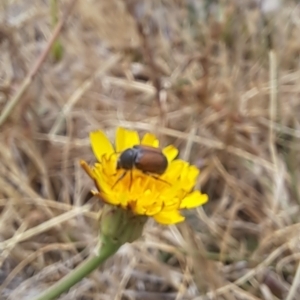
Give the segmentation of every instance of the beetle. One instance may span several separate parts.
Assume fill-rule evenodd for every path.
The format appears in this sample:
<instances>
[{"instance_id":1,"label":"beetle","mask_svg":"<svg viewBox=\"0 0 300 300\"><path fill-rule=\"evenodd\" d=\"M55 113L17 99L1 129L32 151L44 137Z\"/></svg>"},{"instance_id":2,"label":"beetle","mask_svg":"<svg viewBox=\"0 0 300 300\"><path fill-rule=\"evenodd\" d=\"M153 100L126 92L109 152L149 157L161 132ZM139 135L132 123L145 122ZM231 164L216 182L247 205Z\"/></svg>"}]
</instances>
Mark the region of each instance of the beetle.
<instances>
[{"instance_id":1,"label":"beetle","mask_svg":"<svg viewBox=\"0 0 300 300\"><path fill-rule=\"evenodd\" d=\"M161 149L149 146L141 145L136 145L131 148L124 150L120 155L118 159L116 169L118 170L122 169L126 171L119 177L114 186L126 175L128 171L130 171L134 169L138 169L144 173L152 175L162 175L166 170L168 166L168 161L166 157L161 150ZM132 171L131 173L131 182L132 180ZM154 177L158 179L157 177L153 176Z\"/></svg>"}]
</instances>

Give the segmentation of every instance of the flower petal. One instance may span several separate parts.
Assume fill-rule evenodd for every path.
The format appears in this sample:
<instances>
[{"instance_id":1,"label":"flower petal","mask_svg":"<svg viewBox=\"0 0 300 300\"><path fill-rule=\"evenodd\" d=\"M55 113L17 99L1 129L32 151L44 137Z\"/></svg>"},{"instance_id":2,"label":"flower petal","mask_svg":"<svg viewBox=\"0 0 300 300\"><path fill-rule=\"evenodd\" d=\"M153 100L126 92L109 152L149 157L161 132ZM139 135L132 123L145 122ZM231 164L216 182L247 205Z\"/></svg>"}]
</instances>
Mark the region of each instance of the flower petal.
<instances>
[{"instance_id":1,"label":"flower petal","mask_svg":"<svg viewBox=\"0 0 300 300\"><path fill-rule=\"evenodd\" d=\"M143 137L141 143L142 145L151 146L157 148L159 147L159 142L155 135L150 133L146 133Z\"/></svg>"},{"instance_id":2,"label":"flower petal","mask_svg":"<svg viewBox=\"0 0 300 300\"><path fill-rule=\"evenodd\" d=\"M110 154L114 153L114 149L112 145L105 134L101 131L94 131L90 133L90 137L91 145L93 152L98 161L101 162L102 158L103 155L106 154L110 155Z\"/></svg>"},{"instance_id":3,"label":"flower petal","mask_svg":"<svg viewBox=\"0 0 300 300\"><path fill-rule=\"evenodd\" d=\"M80 164L81 166L85 171L88 175L89 176L93 179L95 179L95 176L92 169L85 161L81 160L80 159Z\"/></svg>"},{"instance_id":4,"label":"flower petal","mask_svg":"<svg viewBox=\"0 0 300 300\"><path fill-rule=\"evenodd\" d=\"M154 219L159 223L164 225L175 224L184 221L185 218L176 210L172 211L163 211L153 216Z\"/></svg>"},{"instance_id":5,"label":"flower petal","mask_svg":"<svg viewBox=\"0 0 300 300\"><path fill-rule=\"evenodd\" d=\"M208 196L205 194L201 194L200 191L194 191L188 195L183 199L182 200L180 205L180 209L188 209L197 207L204 204L208 201Z\"/></svg>"},{"instance_id":6,"label":"flower petal","mask_svg":"<svg viewBox=\"0 0 300 300\"><path fill-rule=\"evenodd\" d=\"M162 151L167 158L168 160L168 162L173 161L178 154L178 149L173 146L174 145L170 145L166 147L162 150Z\"/></svg>"},{"instance_id":7,"label":"flower petal","mask_svg":"<svg viewBox=\"0 0 300 300\"><path fill-rule=\"evenodd\" d=\"M188 169L188 177L187 175L188 180L194 183L194 185L200 172L198 168L196 166L190 165Z\"/></svg>"},{"instance_id":8,"label":"flower petal","mask_svg":"<svg viewBox=\"0 0 300 300\"><path fill-rule=\"evenodd\" d=\"M163 179L167 181L167 182L171 181L171 182L176 180L181 177L181 173L185 165L185 162L181 160L175 160L171 162L170 161L167 171L160 177Z\"/></svg>"},{"instance_id":9,"label":"flower petal","mask_svg":"<svg viewBox=\"0 0 300 300\"><path fill-rule=\"evenodd\" d=\"M128 130L120 127L118 127L116 133L116 150L117 152L121 152L129 148L131 148L135 145L139 145L140 143L140 139L138 133L135 131Z\"/></svg>"}]
</instances>

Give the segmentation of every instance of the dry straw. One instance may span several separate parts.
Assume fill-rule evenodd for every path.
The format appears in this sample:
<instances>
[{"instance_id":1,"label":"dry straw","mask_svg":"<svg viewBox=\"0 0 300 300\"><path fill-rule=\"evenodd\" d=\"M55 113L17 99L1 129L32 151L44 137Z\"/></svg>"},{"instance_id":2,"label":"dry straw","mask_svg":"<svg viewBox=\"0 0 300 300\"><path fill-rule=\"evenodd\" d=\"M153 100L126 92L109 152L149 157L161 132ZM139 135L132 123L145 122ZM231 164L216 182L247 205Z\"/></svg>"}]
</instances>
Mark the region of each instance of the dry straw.
<instances>
[{"instance_id":1,"label":"dry straw","mask_svg":"<svg viewBox=\"0 0 300 300\"><path fill-rule=\"evenodd\" d=\"M299 60L299 5L295 0L279 1L154 1L126 0L58 1L58 21L54 29L51 19L50 1L33 0L0 1L0 264L0 299L32 299L69 274L89 256L94 255L98 231L97 215L103 206L90 194L95 185L79 166L82 158L91 167L95 161L90 149L89 132L102 129L112 142L117 126L137 131L141 136L149 131L157 136L163 148L171 144L179 149L180 157L202 170L195 187L209 195L210 200L204 207L182 212L187 222L174 226L161 226L150 220L145 227L143 238L124 246L91 275L79 282L61 298L68 299L196 299L297 299L299 287L299 148L299 97L300 91ZM63 59L56 61L49 50L58 36L63 49Z\"/></svg>"}]
</instances>

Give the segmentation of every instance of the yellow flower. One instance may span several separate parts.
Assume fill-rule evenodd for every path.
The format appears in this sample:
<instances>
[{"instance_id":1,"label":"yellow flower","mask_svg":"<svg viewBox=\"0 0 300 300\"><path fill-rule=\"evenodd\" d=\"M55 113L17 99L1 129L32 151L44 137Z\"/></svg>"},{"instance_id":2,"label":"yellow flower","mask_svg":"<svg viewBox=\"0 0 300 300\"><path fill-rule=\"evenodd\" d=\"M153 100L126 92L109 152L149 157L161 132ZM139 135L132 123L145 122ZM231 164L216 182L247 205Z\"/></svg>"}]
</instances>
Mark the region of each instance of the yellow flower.
<instances>
[{"instance_id":1,"label":"yellow flower","mask_svg":"<svg viewBox=\"0 0 300 300\"><path fill-rule=\"evenodd\" d=\"M160 143L154 134L146 133L141 141L136 131L127 130L123 128L118 128L116 133L115 148L102 131L91 132L90 137L92 149L98 161L92 168L85 161L81 161L82 166L87 173L94 181L98 191L92 191L94 195L111 205L120 207L126 210L129 210L135 215L147 216L152 217L159 223L164 224L174 224L184 220L184 216L181 215L180 210L194 208L207 202L208 198L206 194L203 194L199 191L192 191L196 182L199 172L197 168L180 159L175 159L179 151L172 145L165 147L162 151L168 161L168 166L165 172L161 175L144 173L137 168L127 171L124 176L124 169L116 170L118 158L123 151L136 145L143 145L158 148Z\"/></svg>"}]
</instances>

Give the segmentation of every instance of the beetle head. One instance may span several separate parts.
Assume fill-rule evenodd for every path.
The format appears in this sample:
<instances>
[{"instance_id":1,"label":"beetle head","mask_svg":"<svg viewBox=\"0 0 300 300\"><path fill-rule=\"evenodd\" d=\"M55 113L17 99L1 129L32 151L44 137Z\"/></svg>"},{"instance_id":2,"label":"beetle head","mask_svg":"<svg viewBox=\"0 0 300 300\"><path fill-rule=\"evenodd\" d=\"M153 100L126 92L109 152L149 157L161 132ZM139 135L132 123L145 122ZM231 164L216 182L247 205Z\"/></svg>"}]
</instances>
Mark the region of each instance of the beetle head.
<instances>
[{"instance_id":1,"label":"beetle head","mask_svg":"<svg viewBox=\"0 0 300 300\"><path fill-rule=\"evenodd\" d=\"M122 152L117 162L117 169L122 169L129 170L133 168L135 164L136 154L137 150L133 148L129 148Z\"/></svg>"}]
</instances>

